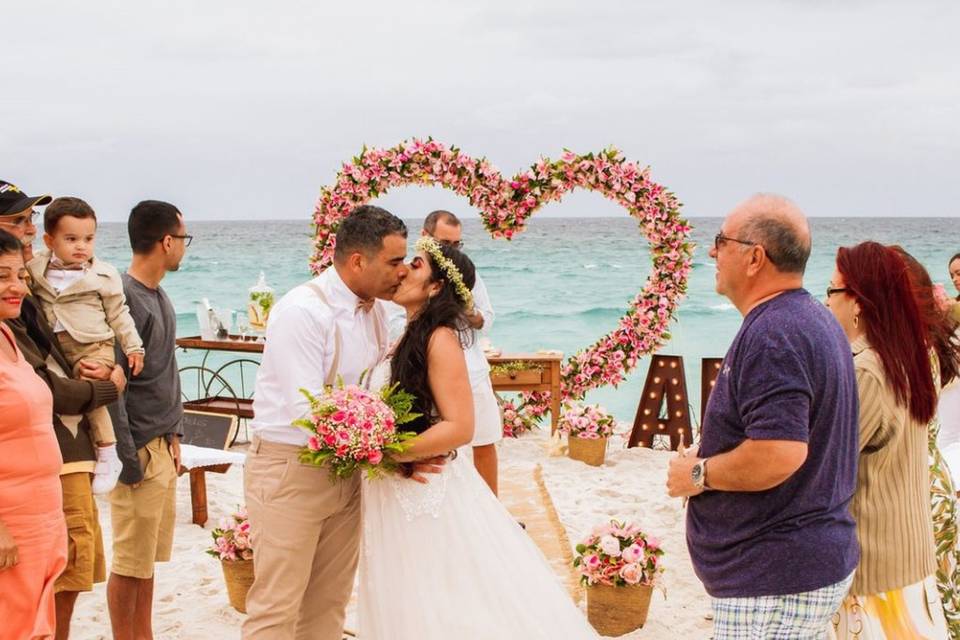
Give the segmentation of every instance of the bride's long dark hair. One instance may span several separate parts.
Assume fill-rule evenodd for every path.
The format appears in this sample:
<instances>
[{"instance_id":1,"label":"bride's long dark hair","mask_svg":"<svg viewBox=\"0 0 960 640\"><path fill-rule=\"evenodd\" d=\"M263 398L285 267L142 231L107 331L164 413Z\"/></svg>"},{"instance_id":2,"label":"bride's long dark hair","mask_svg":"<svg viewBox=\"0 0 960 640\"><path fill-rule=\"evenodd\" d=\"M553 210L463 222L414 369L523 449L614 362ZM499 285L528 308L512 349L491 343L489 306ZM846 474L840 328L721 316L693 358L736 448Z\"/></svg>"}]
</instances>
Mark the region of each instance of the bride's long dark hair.
<instances>
[{"instance_id":1,"label":"bride's long dark hair","mask_svg":"<svg viewBox=\"0 0 960 640\"><path fill-rule=\"evenodd\" d=\"M403 425L402 429L421 433L431 426L433 419L434 397L430 389L427 367L427 348L431 337L437 328L446 327L456 331L464 348L469 347L473 335L466 317L466 306L445 272L427 252L431 272L430 283L439 282L443 285L437 294L427 300L416 316L409 320L407 327L394 352L391 368L391 383L399 383L400 388L416 396L415 411L424 415L416 421ZM472 289L476 280L475 268L471 260L462 252L448 245L440 244L441 254L451 261L459 271L466 287Z\"/></svg>"}]
</instances>

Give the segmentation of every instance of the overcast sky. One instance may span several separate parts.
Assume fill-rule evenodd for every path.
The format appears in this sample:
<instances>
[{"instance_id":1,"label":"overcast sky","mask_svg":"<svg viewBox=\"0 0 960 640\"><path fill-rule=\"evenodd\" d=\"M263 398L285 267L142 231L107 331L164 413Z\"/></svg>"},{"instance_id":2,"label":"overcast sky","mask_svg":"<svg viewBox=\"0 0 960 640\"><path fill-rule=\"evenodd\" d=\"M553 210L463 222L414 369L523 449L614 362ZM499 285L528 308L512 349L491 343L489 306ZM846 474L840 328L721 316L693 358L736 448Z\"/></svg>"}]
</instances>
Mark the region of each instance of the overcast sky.
<instances>
[{"instance_id":1,"label":"overcast sky","mask_svg":"<svg viewBox=\"0 0 960 640\"><path fill-rule=\"evenodd\" d=\"M158 3L2 1L3 98L0 102L0 175L28 191L85 197L106 220L123 220L133 203L146 197L172 200L191 219L309 218L318 191L363 144L388 147L408 137L431 135L476 156L485 155L505 173L514 173L542 155L557 156L565 146L581 153L615 144L631 159L652 166L653 178L677 192L689 216L720 215L754 191L775 191L792 197L812 216L960 216L960 5L956 2L705 1L699 2L527 1L410 3L394 0L344 2L215 0ZM465 214L467 203L440 190L408 189L391 193L382 203L406 218L443 205ZM618 215L617 209L593 194L549 206L546 215Z\"/></svg>"}]
</instances>

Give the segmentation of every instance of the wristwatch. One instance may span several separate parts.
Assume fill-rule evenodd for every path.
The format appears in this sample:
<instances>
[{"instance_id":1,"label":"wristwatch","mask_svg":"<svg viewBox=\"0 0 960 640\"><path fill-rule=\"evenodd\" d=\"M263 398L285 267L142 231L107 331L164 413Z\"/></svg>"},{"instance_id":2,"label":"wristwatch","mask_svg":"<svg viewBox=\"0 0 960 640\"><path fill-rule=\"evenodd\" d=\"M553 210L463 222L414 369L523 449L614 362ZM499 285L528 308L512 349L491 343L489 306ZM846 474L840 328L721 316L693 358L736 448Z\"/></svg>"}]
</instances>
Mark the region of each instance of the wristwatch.
<instances>
[{"instance_id":1,"label":"wristwatch","mask_svg":"<svg viewBox=\"0 0 960 640\"><path fill-rule=\"evenodd\" d=\"M707 459L701 459L691 470L691 479L694 485L698 490L702 490L706 489L706 467Z\"/></svg>"}]
</instances>

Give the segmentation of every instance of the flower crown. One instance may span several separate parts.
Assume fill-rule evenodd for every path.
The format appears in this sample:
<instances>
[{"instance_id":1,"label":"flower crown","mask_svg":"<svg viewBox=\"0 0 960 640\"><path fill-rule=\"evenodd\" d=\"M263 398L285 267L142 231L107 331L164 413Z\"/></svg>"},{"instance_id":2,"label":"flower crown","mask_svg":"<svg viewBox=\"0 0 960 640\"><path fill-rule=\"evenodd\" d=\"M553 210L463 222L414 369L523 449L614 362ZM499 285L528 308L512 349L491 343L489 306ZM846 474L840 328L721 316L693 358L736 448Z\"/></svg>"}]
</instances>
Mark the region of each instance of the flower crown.
<instances>
[{"instance_id":1,"label":"flower crown","mask_svg":"<svg viewBox=\"0 0 960 640\"><path fill-rule=\"evenodd\" d=\"M427 252L433 260L442 270L447 278L453 285L458 295L464 303L468 312L473 310L473 295L469 288L466 287L462 275L456 265L442 253L440 245L435 239L429 236L422 236L417 241L415 245L415 250Z\"/></svg>"}]
</instances>

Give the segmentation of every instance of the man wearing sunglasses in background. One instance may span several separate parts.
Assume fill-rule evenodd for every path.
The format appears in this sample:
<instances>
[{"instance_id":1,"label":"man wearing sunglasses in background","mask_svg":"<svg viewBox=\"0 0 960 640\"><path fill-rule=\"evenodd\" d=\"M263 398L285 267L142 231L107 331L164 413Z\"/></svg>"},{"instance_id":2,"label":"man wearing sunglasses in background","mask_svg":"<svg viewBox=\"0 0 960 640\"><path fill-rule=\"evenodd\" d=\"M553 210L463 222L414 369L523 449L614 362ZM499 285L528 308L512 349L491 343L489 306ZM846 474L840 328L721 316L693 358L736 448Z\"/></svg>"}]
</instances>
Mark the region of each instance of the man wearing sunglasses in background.
<instances>
[{"instance_id":1,"label":"man wearing sunglasses in background","mask_svg":"<svg viewBox=\"0 0 960 640\"><path fill-rule=\"evenodd\" d=\"M681 451L670 463L666 485L671 496L689 497L686 538L695 570L712 599L715 638L822 638L849 587L859 556L855 525L848 509L856 484L858 448L858 395L849 342L830 312L803 288L803 275L812 244L806 216L790 201L779 196L757 195L738 206L726 217L709 253L716 262L716 290L735 305L745 319L726 354L703 418L699 450Z\"/></svg>"}]
</instances>

